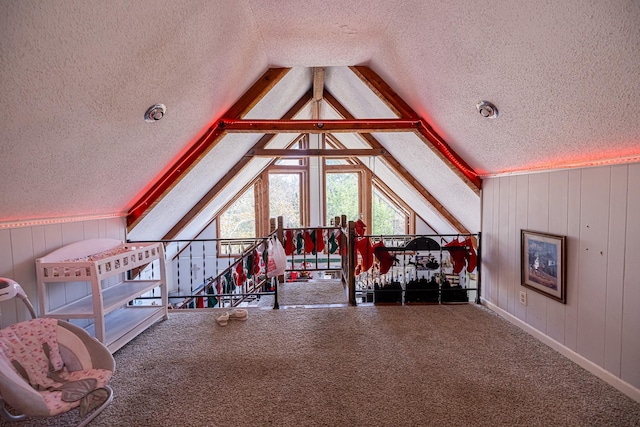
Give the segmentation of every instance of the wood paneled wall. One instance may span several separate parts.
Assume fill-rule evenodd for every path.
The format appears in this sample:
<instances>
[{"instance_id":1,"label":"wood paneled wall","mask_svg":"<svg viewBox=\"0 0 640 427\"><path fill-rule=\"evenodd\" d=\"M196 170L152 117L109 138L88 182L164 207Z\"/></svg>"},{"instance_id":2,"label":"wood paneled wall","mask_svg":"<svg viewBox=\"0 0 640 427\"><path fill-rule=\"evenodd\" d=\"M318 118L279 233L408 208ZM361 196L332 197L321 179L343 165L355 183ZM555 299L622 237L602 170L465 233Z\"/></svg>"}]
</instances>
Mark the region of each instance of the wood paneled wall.
<instances>
[{"instance_id":1,"label":"wood paneled wall","mask_svg":"<svg viewBox=\"0 0 640 427\"><path fill-rule=\"evenodd\" d=\"M126 224L124 216L105 219L100 219L4 229L0 230L0 277L5 277L13 279L21 285L27 294L31 302L38 312L38 296L36 282L35 260L40 257L67 244L82 240L94 238L108 238L126 240ZM63 283L50 285L51 289L49 301L52 307L61 305L88 291L88 284L81 287ZM29 319L30 315L21 301L14 300L0 304L0 326L4 327L15 322Z\"/></svg>"},{"instance_id":2,"label":"wood paneled wall","mask_svg":"<svg viewBox=\"0 0 640 427\"><path fill-rule=\"evenodd\" d=\"M486 179L483 183L482 221L483 261L483 298L634 387L640 388L640 247L640 164L632 164L557 171ZM562 304L520 285L520 229L525 229L567 236L567 304ZM527 292L527 306L519 302L519 291Z\"/></svg>"}]
</instances>

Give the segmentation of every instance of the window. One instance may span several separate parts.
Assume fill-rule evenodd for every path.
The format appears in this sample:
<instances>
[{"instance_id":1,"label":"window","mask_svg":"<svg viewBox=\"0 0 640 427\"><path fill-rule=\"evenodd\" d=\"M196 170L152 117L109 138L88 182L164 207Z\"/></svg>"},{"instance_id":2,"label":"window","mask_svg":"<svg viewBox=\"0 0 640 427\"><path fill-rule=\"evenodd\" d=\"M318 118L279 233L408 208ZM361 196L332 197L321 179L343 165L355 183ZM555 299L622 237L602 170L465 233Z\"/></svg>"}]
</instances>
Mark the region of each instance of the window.
<instances>
[{"instance_id":1,"label":"window","mask_svg":"<svg viewBox=\"0 0 640 427\"><path fill-rule=\"evenodd\" d=\"M275 159L238 198L228 205L217 218L219 239L248 239L269 234L270 228L270 219L282 216L286 228L306 227L311 223L333 224L335 217L346 216L348 221L364 220L369 226L366 232L373 235L392 235L412 233L414 228L415 213L376 176L374 168L357 158L326 157L319 162L293 155ZM297 149L306 149L309 142L306 135L294 140L288 147L293 153ZM330 149L343 149L342 144L328 137L324 146Z\"/></svg>"},{"instance_id":2,"label":"window","mask_svg":"<svg viewBox=\"0 0 640 427\"><path fill-rule=\"evenodd\" d=\"M348 220L357 220L362 210L360 204L360 173L356 172L331 172L327 171L325 178L326 206L326 214L325 223L329 225L336 216L346 215Z\"/></svg>"},{"instance_id":3,"label":"window","mask_svg":"<svg viewBox=\"0 0 640 427\"><path fill-rule=\"evenodd\" d=\"M377 235L393 235L406 234L408 231L409 215L407 211L399 206L388 197L381 189L374 185L372 196L372 234Z\"/></svg>"},{"instance_id":4,"label":"window","mask_svg":"<svg viewBox=\"0 0 640 427\"><path fill-rule=\"evenodd\" d=\"M284 226L290 228L301 227L301 180L301 173L288 173L274 172L269 174L269 218L275 218L282 215L285 222Z\"/></svg>"},{"instance_id":5,"label":"window","mask_svg":"<svg viewBox=\"0 0 640 427\"><path fill-rule=\"evenodd\" d=\"M278 159L273 163L277 166L304 166L306 163L304 158L286 157L288 158L282 158ZM305 136L303 136L288 147L291 150L296 150L306 148L308 144Z\"/></svg>"},{"instance_id":6,"label":"window","mask_svg":"<svg viewBox=\"0 0 640 427\"><path fill-rule=\"evenodd\" d=\"M254 187L250 186L247 190L228 207L218 218L218 228L219 232L218 237L226 239L255 237L256 232L255 223L255 212Z\"/></svg>"},{"instance_id":7,"label":"window","mask_svg":"<svg viewBox=\"0 0 640 427\"><path fill-rule=\"evenodd\" d=\"M325 159L325 164L329 166L342 165L349 165L350 163L346 160L342 159L328 158L329 159Z\"/></svg>"}]
</instances>

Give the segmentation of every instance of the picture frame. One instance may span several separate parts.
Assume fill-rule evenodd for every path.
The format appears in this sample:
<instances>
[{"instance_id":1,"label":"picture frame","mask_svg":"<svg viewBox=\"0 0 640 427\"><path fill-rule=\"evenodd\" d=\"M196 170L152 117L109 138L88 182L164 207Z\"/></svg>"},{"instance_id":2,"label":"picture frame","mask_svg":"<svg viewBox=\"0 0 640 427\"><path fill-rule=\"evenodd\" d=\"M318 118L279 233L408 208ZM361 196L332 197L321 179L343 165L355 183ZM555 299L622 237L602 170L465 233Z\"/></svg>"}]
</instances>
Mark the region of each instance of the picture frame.
<instances>
[{"instance_id":1,"label":"picture frame","mask_svg":"<svg viewBox=\"0 0 640 427\"><path fill-rule=\"evenodd\" d=\"M566 305L566 236L557 235L527 230L521 230L521 285L542 294Z\"/></svg>"}]
</instances>

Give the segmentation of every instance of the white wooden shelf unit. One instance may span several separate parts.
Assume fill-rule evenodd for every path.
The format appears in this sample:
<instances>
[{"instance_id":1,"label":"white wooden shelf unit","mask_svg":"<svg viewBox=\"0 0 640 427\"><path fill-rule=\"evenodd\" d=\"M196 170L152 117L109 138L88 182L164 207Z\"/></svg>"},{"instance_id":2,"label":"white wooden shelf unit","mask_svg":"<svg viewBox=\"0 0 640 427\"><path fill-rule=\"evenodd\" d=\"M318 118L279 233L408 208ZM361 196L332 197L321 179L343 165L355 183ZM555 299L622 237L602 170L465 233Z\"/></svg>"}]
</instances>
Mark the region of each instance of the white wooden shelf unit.
<instances>
[{"instance_id":1,"label":"white wooden shelf unit","mask_svg":"<svg viewBox=\"0 0 640 427\"><path fill-rule=\"evenodd\" d=\"M168 315L168 302L164 248L162 243L126 244L116 239L90 239L67 245L36 260L40 316L64 319L91 319L91 323L86 329L113 353L154 323L162 319L166 320ZM90 283L92 292L50 310L50 285L57 282L69 282L69 286L86 287L86 282ZM146 266L158 259L159 268L154 273L158 280L126 280L127 271ZM159 288L161 305L129 305L129 302L155 288Z\"/></svg>"}]
</instances>

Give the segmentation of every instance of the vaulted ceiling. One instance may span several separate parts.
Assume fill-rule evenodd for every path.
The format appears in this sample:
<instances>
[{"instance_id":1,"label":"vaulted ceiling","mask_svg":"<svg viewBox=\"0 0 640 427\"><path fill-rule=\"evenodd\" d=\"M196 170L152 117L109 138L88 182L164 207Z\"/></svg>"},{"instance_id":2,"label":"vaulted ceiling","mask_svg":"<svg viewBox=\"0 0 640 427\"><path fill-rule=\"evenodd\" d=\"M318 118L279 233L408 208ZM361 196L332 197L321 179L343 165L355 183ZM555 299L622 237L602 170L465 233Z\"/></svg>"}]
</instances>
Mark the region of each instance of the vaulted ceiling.
<instances>
[{"instance_id":1,"label":"vaulted ceiling","mask_svg":"<svg viewBox=\"0 0 640 427\"><path fill-rule=\"evenodd\" d=\"M343 157L358 157L366 167L412 207L432 228L443 233L470 232L478 229L480 179L413 110L374 73L367 67L298 68L291 69L270 69L214 124L132 208L128 217L131 238L136 239L163 238L193 238L245 186L302 133L330 134L346 148ZM301 152L327 155L335 150L294 150L297 157Z\"/></svg>"},{"instance_id":2,"label":"vaulted ceiling","mask_svg":"<svg viewBox=\"0 0 640 427\"><path fill-rule=\"evenodd\" d=\"M241 0L233 2L189 1L84 2L6 0L0 13L0 166L3 178L0 182L0 225L47 218L131 215L139 204L177 165L271 68L291 68L255 104L247 106L244 119L282 119L313 86L312 66L325 68L324 88L333 97L323 100L322 120L342 119L345 110L358 119L398 118L355 70L361 65L377 76L479 177L536 170L640 161L640 104L636 100L640 88L640 5L637 1L589 2L574 0L541 3L500 0L494 2L377 0L345 2L337 0L281 1ZM155 202L155 208L136 221L141 236L165 234L199 202L264 135L257 133L227 133ZM386 132L368 132L463 226L477 232L479 224L479 194L430 148L427 138L413 132ZM258 166L246 167L190 222L192 226L234 192ZM167 105L166 117L155 123L144 122L144 111L156 102ZM478 114L476 103L488 99L500 109L497 119L487 119ZM413 206L429 216L433 210L419 193L409 193ZM402 192L403 183L381 162L375 169ZM365 147L355 133L339 133L345 147ZM268 142L271 149L283 145L292 135L282 134ZM446 229L451 224L436 211L431 219ZM311 118L308 105L295 118Z\"/></svg>"}]
</instances>

